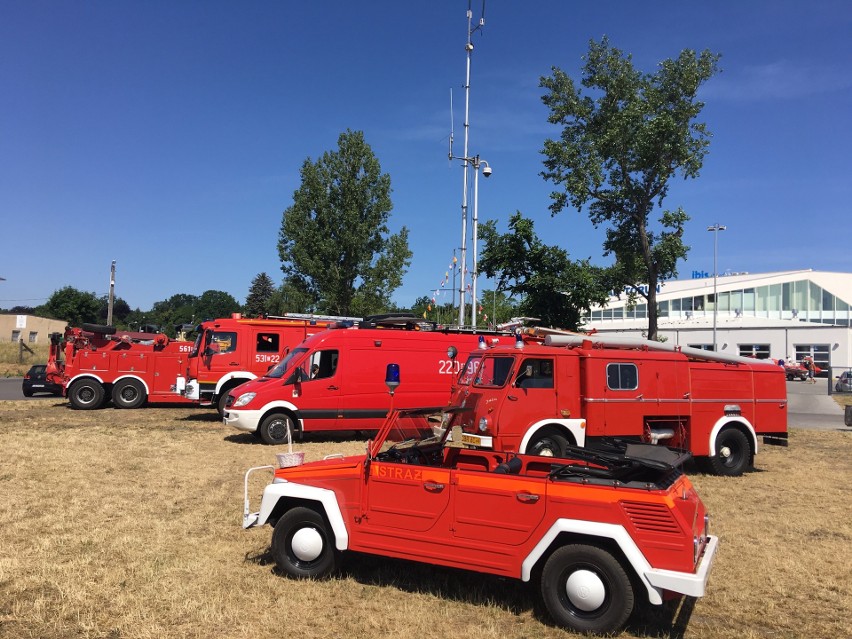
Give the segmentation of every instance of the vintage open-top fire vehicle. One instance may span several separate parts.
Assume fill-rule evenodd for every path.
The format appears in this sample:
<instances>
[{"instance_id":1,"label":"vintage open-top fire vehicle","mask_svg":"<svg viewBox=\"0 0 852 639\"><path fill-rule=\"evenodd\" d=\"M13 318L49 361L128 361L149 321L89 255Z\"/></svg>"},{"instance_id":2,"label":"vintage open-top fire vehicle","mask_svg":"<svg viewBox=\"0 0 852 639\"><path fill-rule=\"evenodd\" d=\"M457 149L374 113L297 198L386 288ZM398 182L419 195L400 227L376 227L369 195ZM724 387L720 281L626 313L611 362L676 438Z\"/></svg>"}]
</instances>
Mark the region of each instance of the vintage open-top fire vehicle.
<instances>
[{"instance_id":1,"label":"vintage open-top fire vehicle","mask_svg":"<svg viewBox=\"0 0 852 639\"><path fill-rule=\"evenodd\" d=\"M250 510L249 477L258 467L246 472L243 527L273 525L272 554L281 571L294 578L321 577L334 571L341 551L355 551L476 571L538 583L546 607L558 624L576 631L606 633L621 629L637 602L662 603L665 598L678 595L703 596L719 539L708 534L708 515L689 479L676 467L684 458L666 447L632 443L595 451L570 446L564 459L465 448L456 420L467 408L391 411L363 456L330 456L320 461L274 469L274 480L265 487L259 511Z\"/></svg>"}]
</instances>

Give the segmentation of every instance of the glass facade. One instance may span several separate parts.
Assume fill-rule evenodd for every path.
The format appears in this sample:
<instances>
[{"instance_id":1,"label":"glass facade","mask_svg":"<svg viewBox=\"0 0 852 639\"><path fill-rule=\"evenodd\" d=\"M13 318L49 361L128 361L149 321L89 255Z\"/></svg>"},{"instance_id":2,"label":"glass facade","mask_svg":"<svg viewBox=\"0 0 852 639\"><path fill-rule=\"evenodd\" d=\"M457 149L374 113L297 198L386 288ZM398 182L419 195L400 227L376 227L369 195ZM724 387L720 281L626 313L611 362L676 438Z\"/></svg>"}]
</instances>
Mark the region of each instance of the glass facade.
<instances>
[{"instance_id":1,"label":"glass facade","mask_svg":"<svg viewBox=\"0 0 852 639\"><path fill-rule=\"evenodd\" d=\"M850 310L850 300L841 299L807 279L755 287L750 286L737 290L719 292L716 300L712 293L704 295L691 295L664 301L658 303L658 317L682 318L712 316L714 311L721 316L743 316L806 321L846 327L852 327L852 314ZM588 318L592 321L599 321L647 318L647 304L637 304L631 307L621 306L593 310Z\"/></svg>"}]
</instances>

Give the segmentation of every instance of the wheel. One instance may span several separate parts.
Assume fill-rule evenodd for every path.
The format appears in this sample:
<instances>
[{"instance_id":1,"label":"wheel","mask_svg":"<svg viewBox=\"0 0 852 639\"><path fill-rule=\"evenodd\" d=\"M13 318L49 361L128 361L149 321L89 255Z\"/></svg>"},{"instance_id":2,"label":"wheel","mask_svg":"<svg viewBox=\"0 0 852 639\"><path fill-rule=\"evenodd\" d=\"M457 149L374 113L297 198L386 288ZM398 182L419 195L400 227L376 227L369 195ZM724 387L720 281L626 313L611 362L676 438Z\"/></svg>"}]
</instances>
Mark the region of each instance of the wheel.
<instances>
[{"instance_id":1,"label":"wheel","mask_svg":"<svg viewBox=\"0 0 852 639\"><path fill-rule=\"evenodd\" d=\"M724 476L740 476L751 463L752 452L749 440L743 432L734 428L727 428L718 434L716 440L716 455L708 458L708 465L713 474Z\"/></svg>"},{"instance_id":2,"label":"wheel","mask_svg":"<svg viewBox=\"0 0 852 639\"><path fill-rule=\"evenodd\" d=\"M276 413L265 418L261 423L258 429L258 434L264 443L272 445L288 443L288 429L292 438L293 423L291 419L288 415L281 413Z\"/></svg>"},{"instance_id":3,"label":"wheel","mask_svg":"<svg viewBox=\"0 0 852 639\"><path fill-rule=\"evenodd\" d=\"M101 334L110 335L116 333L116 327L112 326L86 323L82 323L81 326L82 330L84 331Z\"/></svg>"},{"instance_id":4,"label":"wheel","mask_svg":"<svg viewBox=\"0 0 852 639\"><path fill-rule=\"evenodd\" d=\"M24 396L27 397L31 397L33 396L33 392L32 391L28 391L24 390L26 391L22 391Z\"/></svg>"},{"instance_id":5,"label":"wheel","mask_svg":"<svg viewBox=\"0 0 852 639\"><path fill-rule=\"evenodd\" d=\"M216 404L217 410L220 418L224 418L224 413L226 409L226 404L230 390L225 390L217 399Z\"/></svg>"},{"instance_id":6,"label":"wheel","mask_svg":"<svg viewBox=\"0 0 852 639\"><path fill-rule=\"evenodd\" d=\"M553 429L544 429L536 434L528 445L526 450L527 454L537 455L551 457L563 457L567 442L565 437Z\"/></svg>"},{"instance_id":7,"label":"wheel","mask_svg":"<svg viewBox=\"0 0 852 639\"><path fill-rule=\"evenodd\" d=\"M117 382L113 388L112 395L112 400L116 408L133 409L139 408L145 403L147 396L142 383L134 379L126 379Z\"/></svg>"},{"instance_id":8,"label":"wheel","mask_svg":"<svg viewBox=\"0 0 852 639\"><path fill-rule=\"evenodd\" d=\"M333 536L326 521L320 513L305 507L295 507L285 513L275 525L272 538L272 554L277 566L291 578L320 578L328 575L336 568L338 559Z\"/></svg>"},{"instance_id":9,"label":"wheel","mask_svg":"<svg viewBox=\"0 0 852 639\"><path fill-rule=\"evenodd\" d=\"M594 546L576 544L561 547L552 554L545 564L541 578L541 594L546 607L555 621L562 626L577 632L601 634L613 633L621 629L632 612L634 605L634 593L631 581L622 564L612 555L604 549Z\"/></svg>"},{"instance_id":10,"label":"wheel","mask_svg":"<svg viewBox=\"0 0 852 639\"><path fill-rule=\"evenodd\" d=\"M91 379L78 379L69 386L67 394L69 400L72 406L76 409L86 410L95 409L101 406L105 398L105 391L103 387L97 380Z\"/></svg>"}]
</instances>

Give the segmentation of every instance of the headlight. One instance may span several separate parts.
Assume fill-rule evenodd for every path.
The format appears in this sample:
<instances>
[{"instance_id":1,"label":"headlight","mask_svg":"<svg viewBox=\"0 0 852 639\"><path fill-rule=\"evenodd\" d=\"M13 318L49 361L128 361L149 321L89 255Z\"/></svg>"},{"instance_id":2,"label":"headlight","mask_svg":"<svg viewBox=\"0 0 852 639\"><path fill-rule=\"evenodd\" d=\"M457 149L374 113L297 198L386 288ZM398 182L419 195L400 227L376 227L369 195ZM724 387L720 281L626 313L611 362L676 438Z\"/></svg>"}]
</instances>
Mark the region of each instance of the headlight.
<instances>
[{"instance_id":1,"label":"headlight","mask_svg":"<svg viewBox=\"0 0 852 639\"><path fill-rule=\"evenodd\" d=\"M249 392L241 395L234 403L232 407L240 407L244 406L249 403L255 398L256 394L255 392Z\"/></svg>"},{"instance_id":2,"label":"headlight","mask_svg":"<svg viewBox=\"0 0 852 639\"><path fill-rule=\"evenodd\" d=\"M481 432L485 432L488 431L489 427L489 421L487 416L484 416L480 418L479 422L478 427Z\"/></svg>"}]
</instances>

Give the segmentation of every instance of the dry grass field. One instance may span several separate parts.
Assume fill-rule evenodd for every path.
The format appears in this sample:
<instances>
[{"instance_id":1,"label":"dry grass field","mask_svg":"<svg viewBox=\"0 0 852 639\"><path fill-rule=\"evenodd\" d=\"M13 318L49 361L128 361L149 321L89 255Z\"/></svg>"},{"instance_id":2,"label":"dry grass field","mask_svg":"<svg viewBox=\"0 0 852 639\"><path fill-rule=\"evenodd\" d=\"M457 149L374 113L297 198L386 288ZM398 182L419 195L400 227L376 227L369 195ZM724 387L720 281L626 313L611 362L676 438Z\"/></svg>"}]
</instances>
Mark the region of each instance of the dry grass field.
<instances>
[{"instance_id":1,"label":"dry grass field","mask_svg":"<svg viewBox=\"0 0 852 639\"><path fill-rule=\"evenodd\" d=\"M34 364L46 362L49 354L49 343L41 344L27 345L35 352L32 354L24 351L23 362L19 361L20 357L20 347L17 343L9 342L0 342L0 378L9 377L22 377L30 367Z\"/></svg>"},{"instance_id":2,"label":"dry grass field","mask_svg":"<svg viewBox=\"0 0 852 639\"><path fill-rule=\"evenodd\" d=\"M515 581L365 556L347 556L341 575L326 581L293 582L277 574L267 555L271 529L241 530L243 471L250 466L273 463L276 450L220 425L212 413L192 408L150 408L134 411L72 411L62 401L0 401L0 638L298 637L303 638L361 637L498 639L571 637L551 623L531 588ZM712 515L711 527L722 541L706 597L690 605L672 606L634 618L623 637L765 638L831 638L852 636L852 432L793 430L789 449L765 448L759 453L757 470L735 480L690 473ZM338 437L313 438L298 446L310 461L335 452L361 452L365 443ZM256 499L266 478L262 476L252 490Z\"/></svg>"}]
</instances>

